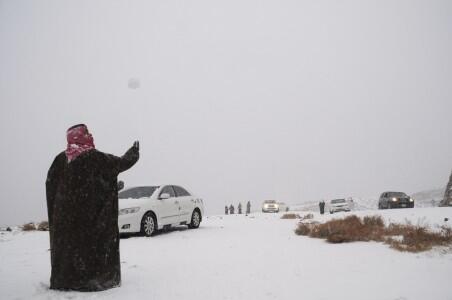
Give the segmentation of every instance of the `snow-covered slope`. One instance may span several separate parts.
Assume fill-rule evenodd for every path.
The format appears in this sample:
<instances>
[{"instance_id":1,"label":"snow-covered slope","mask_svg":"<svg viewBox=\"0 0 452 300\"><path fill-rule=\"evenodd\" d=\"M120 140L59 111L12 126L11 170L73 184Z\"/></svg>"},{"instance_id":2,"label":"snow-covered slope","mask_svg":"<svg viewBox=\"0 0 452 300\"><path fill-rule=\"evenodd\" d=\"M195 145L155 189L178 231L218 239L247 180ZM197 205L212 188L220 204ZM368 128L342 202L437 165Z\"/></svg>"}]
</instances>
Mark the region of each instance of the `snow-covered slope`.
<instances>
[{"instance_id":1,"label":"snow-covered slope","mask_svg":"<svg viewBox=\"0 0 452 300\"><path fill-rule=\"evenodd\" d=\"M373 209L377 207L378 199L376 198L369 198L353 197L353 202L352 204L353 210L366 210ZM310 201L311 202L300 203L298 204L290 205L290 210L293 211L297 210L300 211L319 211L319 204L318 202ZM351 202L348 199L349 203Z\"/></svg>"},{"instance_id":2,"label":"snow-covered slope","mask_svg":"<svg viewBox=\"0 0 452 300\"><path fill-rule=\"evenodd\" d=\"M410 195L415 201L415 207L436 207L443 198L445 188L440 188L417 192ZM377 195L372 197L352 197L354 204L354 210L367 210L376 209L378 206L378 199ZM293 205L290 205L290 210L309 211L319 211L318 202L314 201L310 201Z\"/></svg>"},{"instance_id":3,"label":"snow-covered slope","mask_svg":"<svg viewBox=\"0 0 452 300\"><path fill-rule=\"evenodd\" d=\"M59 292L48 290L50 267L48 232L0 232L0 299L163 299L167 300L236 299L363 299L374 300L389 299L450 300L452 296L450 285L452 265L452 253L435 250L427 253L415 254L397 252L382 244L372 243L329 244L322 240L295 235L294 230L298 220L282 220L280 214L267 214L255 213L248 216L237 215L206 217L199 229L189 230L184 227L160 234L152 238L136 237L121 239L122 287L96 293ZM387 221L424 220L433 226L443 225L445 216L452 220L452 208L415 208L409 209L355 212L360 215L381 214ZM346 215L351 213L328 214L321 216L314 211L314 219L321 221Z\"/></svg>"},{"instance_id":4,"label":"snow-covered slope","mask_svg":"<svg viewBox=\"0 0 452 300\"><path fill-rule=\"evenodd\" d=\"M425 207L438 206L439 202L443 199L445 190L445 186L444 188L440 188L429 190L418 192L411 195L415 200L415 203L417 207Z\"/></svg>"}]
</instances>

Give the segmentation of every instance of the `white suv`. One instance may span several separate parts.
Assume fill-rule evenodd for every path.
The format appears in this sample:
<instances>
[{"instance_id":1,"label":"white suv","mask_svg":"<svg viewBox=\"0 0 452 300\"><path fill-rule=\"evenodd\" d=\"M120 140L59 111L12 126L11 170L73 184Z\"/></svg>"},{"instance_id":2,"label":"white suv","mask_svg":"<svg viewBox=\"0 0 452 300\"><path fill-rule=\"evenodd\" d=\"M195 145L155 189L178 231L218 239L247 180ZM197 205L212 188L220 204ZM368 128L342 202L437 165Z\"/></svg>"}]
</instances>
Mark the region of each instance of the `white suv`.
<instances>
[{"instance_id":1,"label":"white suv","mask_svg":"<svg viewBox=\"0 0 452 300\"><path fill-rule=\"evenodd\" d=\"M351 211L351 208L348 202L344 199L333 199L335 200L331 200L329 204L329 208L330 214L333 214L335 212L344 211L348 212Z\"/></svg>"},{"instance_id":2,"label":"white suv","mask_svg":"<svg viewBox=\"0 0 452 300\"><path fill-rule=\"evenodd\" d=\"M120 233L141 233L146 236L151 236L158 230L171 225L188 225L189 228L198 228L201 222L204 211L203 200L191 194L185 189L176 185L162 185L158 186L149 186L133 187L120 192L119 195L119 213L118 224Z\"/></svg>"},{"instance_id":3,"label":"white suv","mask_svg":"<svg viewBox=\"0 0 452 300\"><path fill-rule=\"evenodd\" d=\"M262 212L279 212L279 204L274 200L265 200L262 205Z\"/></svg>"}]
</instances>

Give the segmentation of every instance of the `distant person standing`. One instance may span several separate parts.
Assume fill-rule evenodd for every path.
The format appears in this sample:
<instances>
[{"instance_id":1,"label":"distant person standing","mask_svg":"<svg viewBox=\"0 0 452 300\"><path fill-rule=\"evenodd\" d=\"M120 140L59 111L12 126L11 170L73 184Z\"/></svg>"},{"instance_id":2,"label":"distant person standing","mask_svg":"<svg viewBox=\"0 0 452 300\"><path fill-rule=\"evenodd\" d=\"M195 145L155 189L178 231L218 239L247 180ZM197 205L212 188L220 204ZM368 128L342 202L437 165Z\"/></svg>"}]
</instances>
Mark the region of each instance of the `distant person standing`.
<instances>
[{"instance_id":1,"label":"distant person standing","mask_svg":"<svg viewBox=\"0 0 452 300\"><path fill-rule=\"evenodd\" d=\"M232 214L230 215L234 214L234 206L231 204L229 208L229 214Z\"/></svg>"},{"instance_id":2,"label":"distant person standing","mask_svg":"<svg viewBox=\"0 0 452 300\"><path fill-rule=\"evenodd\" d=\"M225 215L228 215L228 206L225 206Z\"/></svg>"},{"instance_id":3,"label":"distant person standing","mask_svg":"<svg viewBox=\"0 0 452 300\"><path fill-rule=\"evenodd\" d=\"M249 200L247 203L246 209L246 213L247 215L251 213L250 212L251 205Z\"/></svg>"},{"instance_id":4,"label":"distant person standing","mask_svg":"<svg viewBox=\"0 0 452 300\"><path fill-rule=\"evenodd\" d=\"M238 205L238 214L242 214L242 206L240 202Z\"/></svg>"},{"instance_id":5,"label":"distant person standing","mask_svg":"<svg viewBox=\"0 0 452 300\"><path fill-rule=\"evenodd\" d=\"M350 209L353 210L354 210L355 207L355 203L352 197L351 199L350 197L349 201Z\"/></svg>"},{"instance_id":6,"label":"distant person standing","mask_svg":"<svg viewBox=\"0 0 452 300\"><path fill-rule=\"evenodd\" d=\"M56 156L47 174L46 187L47 204L50 239L51 268L50 289L86 291L100 291L119 286L121 282L118 221L118 174L131 168L139 159L139 145L138 141L121 157L101 152L95 149L93 138L86 125L80 124L67 129L67 149Z\"/></svg>"},{"instance_id":7,"label":"distant person standing","mask_svg":"<svg viewBox=\"0 0 452 300\"><path fill-rule=\"evenodd\" d=\"M319 204L320 214L322 214L323 216L325 207L325 203L323 200L319 202Z\"/></svg>"}]
</instances>

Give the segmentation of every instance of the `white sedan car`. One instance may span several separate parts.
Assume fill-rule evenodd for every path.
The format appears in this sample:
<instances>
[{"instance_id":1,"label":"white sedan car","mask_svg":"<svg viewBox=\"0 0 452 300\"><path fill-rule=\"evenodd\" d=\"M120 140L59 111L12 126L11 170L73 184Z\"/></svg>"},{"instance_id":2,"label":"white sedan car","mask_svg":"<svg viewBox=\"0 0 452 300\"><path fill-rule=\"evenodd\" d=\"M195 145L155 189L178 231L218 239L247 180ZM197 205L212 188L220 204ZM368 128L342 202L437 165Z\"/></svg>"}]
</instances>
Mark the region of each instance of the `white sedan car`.
<instances>
[{"instance_id":1,"label":"white sedan car","mask_svg":"<svg viewBox=\"0 0 452 300\"><path fill-rule=\"evenodd\" d=\"M118 224L120 233L141 233L146 236L151 236L158 230L173 225L188 225L189 228L198 228L201 222L204 211L203 200L191 194L185 189L176 185L161 185L157 186L146 186L134 187L124 190L119 193L119 215Z\"/></svg>"}]
</instances>

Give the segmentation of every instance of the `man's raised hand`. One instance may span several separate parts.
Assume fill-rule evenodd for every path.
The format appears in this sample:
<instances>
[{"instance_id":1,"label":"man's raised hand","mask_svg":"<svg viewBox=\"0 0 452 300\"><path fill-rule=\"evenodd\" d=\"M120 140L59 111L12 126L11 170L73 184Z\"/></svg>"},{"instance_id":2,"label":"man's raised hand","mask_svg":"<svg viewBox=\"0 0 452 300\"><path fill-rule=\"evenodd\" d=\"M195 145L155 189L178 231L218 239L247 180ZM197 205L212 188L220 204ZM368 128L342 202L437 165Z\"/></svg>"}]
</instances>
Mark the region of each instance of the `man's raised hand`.
<instances>
[{"instance_id":1,"label":"man's raised hand","mask_svg":"<svg viewBox=\"0 0 452 300\"><path fill-rule=\"evenodd\" d=\"M137 149L139 152L139 141L135 141L133 144L133 147Z\"/></svg>"}]
</instances>

